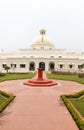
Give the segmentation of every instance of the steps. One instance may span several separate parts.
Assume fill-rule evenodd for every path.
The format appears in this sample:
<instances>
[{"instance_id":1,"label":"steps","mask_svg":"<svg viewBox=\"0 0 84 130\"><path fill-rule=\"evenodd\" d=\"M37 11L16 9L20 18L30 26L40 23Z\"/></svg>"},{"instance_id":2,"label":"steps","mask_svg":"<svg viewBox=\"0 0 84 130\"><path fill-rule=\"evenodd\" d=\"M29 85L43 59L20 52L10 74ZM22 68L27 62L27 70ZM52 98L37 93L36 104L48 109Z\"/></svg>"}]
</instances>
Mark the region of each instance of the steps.
<instances>
[{"instance_id":1,"label":"steps","mask_svg":"<svg viewBox=\"0 0 84 130\"><path fill-rule=\"evenodd\" d=\"M34 86L38 87L36 86L40 87L38 86L46 87L50 86L57 85L56 81L45 79L44 79L40 81L36 79L32 79L30 80L29 80L23 84L25 85Z\"/></svg>"}]
</instances>

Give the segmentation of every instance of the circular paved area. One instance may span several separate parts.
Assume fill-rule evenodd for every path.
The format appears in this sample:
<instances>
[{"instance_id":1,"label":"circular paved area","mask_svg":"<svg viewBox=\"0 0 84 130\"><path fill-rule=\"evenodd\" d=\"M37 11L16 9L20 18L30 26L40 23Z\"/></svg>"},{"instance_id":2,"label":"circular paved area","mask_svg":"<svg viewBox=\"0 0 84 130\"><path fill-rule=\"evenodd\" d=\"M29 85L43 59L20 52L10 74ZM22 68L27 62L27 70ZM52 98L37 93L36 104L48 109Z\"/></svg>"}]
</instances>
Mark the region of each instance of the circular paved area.
<instances>
[{"instance_id":1,"label":"circular paved area","mask_svg":"<svg viewBox=\"0 0 84 130\"><path fill-rule=\"evenodd\" d=\"M46 87L31 87L23 85L23 82L27 80L17 80L15 81L9 81L1 82L0 85L0 90L4 90L10 93L12 93L17 96L16 97L12 103L0 114L0 130L78 130L77 126L76 125L68 111L61 100L60 97L61 94L68 94L77 92L84 89L84 85L79 84L75 82L63 81L56 81L60 84L58 86Z\"/></svg>"}]
</instances>

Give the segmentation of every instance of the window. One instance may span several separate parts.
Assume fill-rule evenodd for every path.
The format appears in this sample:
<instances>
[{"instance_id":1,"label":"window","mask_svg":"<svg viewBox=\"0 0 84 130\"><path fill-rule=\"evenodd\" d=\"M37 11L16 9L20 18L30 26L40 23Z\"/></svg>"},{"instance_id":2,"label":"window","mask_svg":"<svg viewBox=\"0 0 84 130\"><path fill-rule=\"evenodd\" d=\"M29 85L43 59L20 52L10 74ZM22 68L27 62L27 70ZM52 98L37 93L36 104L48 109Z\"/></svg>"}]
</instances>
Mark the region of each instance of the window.
<instances>
[{"instance_id":1,"label":"window","mask_svg":"<svg viewBox=\"0 0 84 130\"><path fill-rule=\"evenodd\" d=\"M72 67L73 69L73 65L69 65L70 70Z\"/></svg>"},{"instance_id":2,"label":"window","mask_svg":"<svg viewBox=\"0 0 84 130\"><path fill-rule=\"evenodd\" d=\"M16 64L11 64L11 68L16 68Z\"/></svg>"},{"instance_id":3,"label":"window","mask_svg":"<svg viewBox=\"0 0 84 130\"><path fill-rule=\"evenodd\" d=\"M50 58L54 58L54 56L50 56Z\"/></svg>"},{"instance_id":4,"label":"window","mask_svg":"<svg viewBox=\"0 0 84 130\"><path fill-rule=\"evenodd\" d=\"M41 49L44 49L44 47L41 47Z\"/></svg>"},{"instance_id":5,"label":"window","mask_svg":"<svg viewBox=\"0 0 84 130\"><path fill-rule=\"evenodd\" d=\"M20 68L25 68L27 66L24 64L20 64Z\"/></svg>"},{"instance_id":6,"label":"window","mask_svg":"<svg viewBox=\"0 0 84 130\"><path fill-rule=\"evenodd\" d=\"M63 66L64 65L60 64L60 68L63 68Z\"/></svg>"},{"instance_id":7,"label":"window","mask_svg":"<svg viewBox=\"0 0 84 130\"><path fill-rule=\"evenodd\" d=\"M29 66L29 70L32 71L36 70L35 69L35 63L33 62L31 62Z\"/></svg>"},{"instance_id":8,"label":"window","mask_svg":"<svg viewBox=\"0 0 84 130\"><path fill-rule=\"evenodd\" d=\"M34 56L31 56L31 58L34 58Z\"/></svg>"},{"instance_id":9,"label":"window","mask_svg":"<svg viewBox=\"0 0 84 130\"><path fill-rule=\"evenodd\" d=\"M62 58L62 56L58 56L58 58Z\"/></svg>"},{"instance_id":10,"label":"window","mask_svg":"<svg viewBox=\"0 0 84 130\"><path fill-rule=\"evenodd\" d=\"M78 69L81 69L83 67L80 65L78 65Z\"/></svg>"},{"instance_id":11,"label":"window","mask_svg":"<svg viewBox=\"0 0 84 130\"><path fill-rule=\"evenodd\" d=\"M52 62L50 62L49 65L49 70L54 70L55 66L56 65Z\"/></svg>"},{"instance_id":12,"label":"window","mask_svg":"<svg viewBox=\"0 0 84 130\"><path fill-rule=\"evenodd\" d=\"M2 66L4 69L6 65L7 67L7 64L3 64Z\"/></svg>"}]
</instances>

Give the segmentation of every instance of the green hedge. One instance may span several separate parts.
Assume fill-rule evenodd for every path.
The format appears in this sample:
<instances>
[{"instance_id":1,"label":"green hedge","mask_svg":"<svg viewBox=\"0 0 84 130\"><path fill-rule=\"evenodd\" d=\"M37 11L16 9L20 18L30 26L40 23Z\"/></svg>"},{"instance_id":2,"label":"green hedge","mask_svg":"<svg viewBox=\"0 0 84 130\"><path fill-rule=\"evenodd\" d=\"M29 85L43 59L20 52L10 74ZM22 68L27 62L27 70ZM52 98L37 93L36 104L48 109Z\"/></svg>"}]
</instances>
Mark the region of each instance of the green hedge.
<instances>
[{"instance_id":1,"label":"green hedge","mask_svg":"<svg viewBox=\"0 0 84 130\"><path fill-rule=\"evenodd\" d=\"M84 73L79 73L78 76L80 78L84 78Z\"/></svg>"},{"instance_id":2,"label":"green hedge","mask_svg":"<svg viewBox=\"0 0 84 130\"><path fill-rule=\"evenodd\" d=\"M80 130L84 130L84 119L83 121L77 112L76 112L74 108L70 102L68 98L77 98L83 95L84 95L84 90L80 92L73 95L62 95L61 97L64 103L68 109L72 116L78 126Z\"/></svg>"},{"instance_id":3,"label":"green hedge","mask_svg":"<svg viewBox=\"0 0 84 130\"><path fill-rule=\"evenodd\" d=\"M76 72L64 71L53 71L55 70L51 71L51 73L61 75L76 75L77 73Z\"/></svg>"},{"instance_id":4,"label":"green hedge","mask_svg":"<svg viewBox=\"0 0 84 130\"><path fill-rule=\"evenodd\" d=\"M15 96L14 96L11 94L9 94L3 91L0 91L0 95L5 96L3 97L7 99L0 105L0 113L7 107L9 103L13 100Z\"/></svg>"},{"instance_id":5,"label":"green hedge","mask_svg":"<svg viewBox=\"0 0 84 130\"><path fill-rule=\"evenodd\" d=\"M0 73L0 77L2 77L6 75L5 73Z\"/></svg>"}]
</instances>

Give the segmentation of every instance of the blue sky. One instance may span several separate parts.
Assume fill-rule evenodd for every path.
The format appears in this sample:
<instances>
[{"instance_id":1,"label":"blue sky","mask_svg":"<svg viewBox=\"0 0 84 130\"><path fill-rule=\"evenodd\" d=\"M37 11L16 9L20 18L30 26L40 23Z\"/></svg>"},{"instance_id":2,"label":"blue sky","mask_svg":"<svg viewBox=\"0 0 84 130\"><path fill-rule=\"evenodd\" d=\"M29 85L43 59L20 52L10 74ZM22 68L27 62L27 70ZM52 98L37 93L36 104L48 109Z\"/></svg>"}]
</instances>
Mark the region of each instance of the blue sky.
<instances>
[{"instance_id":1,"label":"blue sky","mask_svg":"<svg viewBox=\"0 0 84 130\"><path fill-rule=\"evenodd\" d=\"M3 0L1 1L0 2L0 53L2 50L7 51L15 51L21 48L28 48L39 33L39 31L41 28L45 28L46 29L46 33L50 38L54 44L56 48L65 48L69 51L79 51L84 52L84 0L29 0Z\"/></svg>"}]
</instances>

